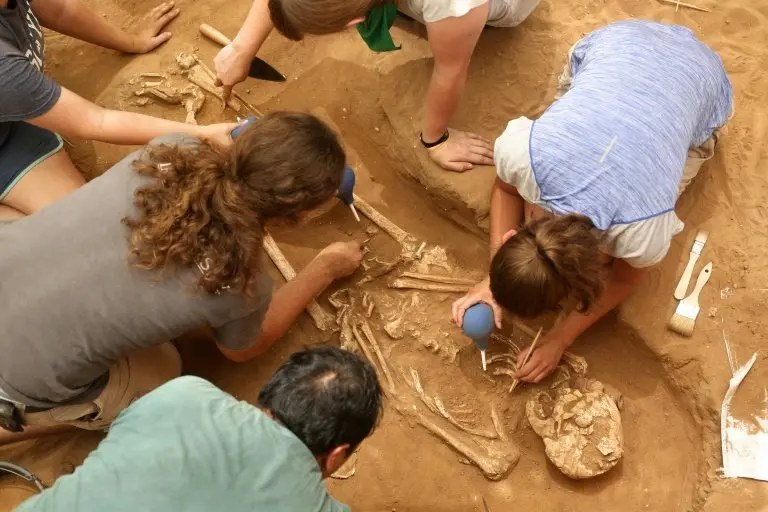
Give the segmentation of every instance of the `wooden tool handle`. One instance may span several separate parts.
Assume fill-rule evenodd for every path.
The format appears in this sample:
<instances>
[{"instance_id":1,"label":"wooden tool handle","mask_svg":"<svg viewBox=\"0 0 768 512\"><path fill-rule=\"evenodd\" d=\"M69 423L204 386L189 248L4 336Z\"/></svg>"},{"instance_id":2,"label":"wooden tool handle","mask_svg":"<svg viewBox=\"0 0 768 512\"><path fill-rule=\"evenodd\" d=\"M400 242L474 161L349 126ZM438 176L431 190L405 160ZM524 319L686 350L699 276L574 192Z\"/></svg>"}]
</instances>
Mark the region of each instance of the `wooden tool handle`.
<instances>
[{"instance_id":1,"label":"wooden tool handle","mask_svg":"<svg viewBox=\"0 0 768 512\"><path fill-rule=\"evenodd\" d=\"M216 29L209 25L204 23L200 25L199 29L202 34L206 37L222 46L226 46L231 43L230 39Z\"/></svg>"},{"instance_id":2,"label":"wooden tool handle","mask_svg":"<svg viewBox=\"0 0 768 512\"><path fill-rule=\"evenodd\" d=\"M685 298L690 282L696 262L699 258L699 253L691 252L687 265L682 275L678 285L674 293L674 299L681 300Z\"/></svg>"},{"instance_id":3,"label":"wooden tool handle","mask_svg":"<svg viewBox=\"0 0 768 512\"><path fill-rule=\"evenodd\" d=\"M699 274L696 284L693 291L689 297L693 298L698 304L698 297L705 284L707 283L711 276L713 265L711 261L704 267Z\"/></svg>"}]
</instances>

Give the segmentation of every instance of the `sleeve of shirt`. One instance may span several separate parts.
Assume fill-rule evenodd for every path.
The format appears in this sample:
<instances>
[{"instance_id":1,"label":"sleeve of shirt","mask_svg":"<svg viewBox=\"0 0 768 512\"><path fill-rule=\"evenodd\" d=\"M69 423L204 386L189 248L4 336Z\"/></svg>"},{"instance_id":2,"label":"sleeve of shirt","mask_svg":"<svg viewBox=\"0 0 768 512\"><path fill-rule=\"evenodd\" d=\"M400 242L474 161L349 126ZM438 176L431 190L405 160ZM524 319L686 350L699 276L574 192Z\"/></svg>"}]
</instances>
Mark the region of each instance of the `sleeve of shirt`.
<instances>
[{"instance_id":1,"label":"sleeve of shirt","mask_svg":"<svg viewBox=\"0 0 768 512\"><path fill-rule=\"evenodd\" d=\"M529 118L521 117L508 122L507 127L495 142L494 147L494 160L497 170L498 178L517 189L521 196L529 203L538 204L541 194L532 165L530 154L530 138L534 123Z\"/></svg>"},{"instance_id":2,"label":"sleeve of shirt","mask_svg":"<svg viewBox=\"0 0 768 512\"><path fill-rule=\"evenodd\" d=\"M254 294L250 311L247 315L213 327L213 333L217 342L228 349L236 351L248 349L259 337L262 324L272 296L272 281L267 275L261 275L254 286Z\"/></svg>"},{"instance_id":3,"label":"sleeve of shirt","mask_svg":"<svg viewBox=\"0 0 768 512\"><path fill-rule=\"evenodd\" d=\"M432 23L453 17L461 17L467 14L472 10L482 5L486 4L490 0L423 0L423 17L425 23Z\"/></svg>"},{"instance_id":4,"label":"sleeve of shirt","mask_svg":"<svg viewBox=\"0 0 768 512\"><path fill-rule=\"evenodd\" d=\"M672 238L682 230L683 225L674 212L669 212L663 215L634 223L614 226L607 231L604 239L606 251L614 257L624 260L634 268L647 268L657 264L663 260L670 248Z\"/></svg>"},{"instance_id":5,"label":"sleeve of shirt","mask_svg":"<svg viewBox=\"0 0 768 512\"><path fill-rule=\"evenodd\" d=\"M0 112L0 122L21 121L41 116L50 111L59 99L61 92L61 87L31 64L27 58L18 54L8 54L0 57Z\"/></svg>"}]
</instances>

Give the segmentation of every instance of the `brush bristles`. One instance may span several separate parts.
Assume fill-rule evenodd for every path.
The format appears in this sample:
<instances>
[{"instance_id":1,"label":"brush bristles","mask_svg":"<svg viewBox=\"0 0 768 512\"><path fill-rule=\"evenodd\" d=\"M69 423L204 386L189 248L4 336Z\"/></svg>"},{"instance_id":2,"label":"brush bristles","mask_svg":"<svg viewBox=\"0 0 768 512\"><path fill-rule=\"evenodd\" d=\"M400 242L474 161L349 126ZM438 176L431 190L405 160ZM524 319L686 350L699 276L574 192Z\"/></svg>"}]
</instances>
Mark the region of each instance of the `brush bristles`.
<instances>
[{"instance_id":1,"label":"brush bristles","mask_svg":"<svg viewBox=\"0 0 768 512\"><path fill-rule=\"evenodd\" d=\"M669 329L682 335L689 337L693 334L695 323L695 317L691 318L676 312L671 318L668 324Z\"/></svg>"}]
</instances>

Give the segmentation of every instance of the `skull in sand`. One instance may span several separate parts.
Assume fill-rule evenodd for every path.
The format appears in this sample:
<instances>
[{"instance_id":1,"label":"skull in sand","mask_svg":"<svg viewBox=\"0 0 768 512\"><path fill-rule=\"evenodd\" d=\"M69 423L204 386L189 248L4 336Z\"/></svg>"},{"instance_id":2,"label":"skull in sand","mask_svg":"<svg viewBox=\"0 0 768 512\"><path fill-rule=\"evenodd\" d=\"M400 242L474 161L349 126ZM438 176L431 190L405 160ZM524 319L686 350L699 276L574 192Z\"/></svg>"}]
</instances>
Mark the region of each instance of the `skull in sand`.
<instances>
[{"instance_id":1,"label":"skull in sand","mask_svg":"<svg viewBox=\"0 0 768 512\"><path fill-rule=\"evenodd\" d=\"M605 473L616 465L623 455L623 436L618 404L620 404L620 398L609 396L601 382L594 380L579 379L579 383L547 392L540 392L526 404L527 417L534 430L543 440L547 457L562 472L572 479L585 479Z\"/></svg>"}]
</instances>

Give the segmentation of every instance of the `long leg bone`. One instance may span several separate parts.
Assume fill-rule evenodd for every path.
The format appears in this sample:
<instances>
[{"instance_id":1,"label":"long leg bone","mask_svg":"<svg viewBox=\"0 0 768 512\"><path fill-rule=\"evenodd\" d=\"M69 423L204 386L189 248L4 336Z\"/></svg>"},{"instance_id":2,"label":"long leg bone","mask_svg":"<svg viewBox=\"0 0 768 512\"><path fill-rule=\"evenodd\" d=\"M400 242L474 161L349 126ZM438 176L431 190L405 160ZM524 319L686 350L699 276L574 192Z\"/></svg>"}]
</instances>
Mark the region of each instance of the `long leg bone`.
<instances>
[{"instance_id":1,"label":"long leg bone","mask_svg":"<svg viewBox=\"0 0 768 512\"><path fill-rule=\"evenodd\" d=\"M516 448L510 447L510 451L506 453L487 447L471 444L456 436L451 435L432 421L416 411L416 417L419 424L431 433L442 440L480 469L487 479L495 481L504 478L518 461L520 456L519 452Z\"/></svg>"},{"instance_id":2,"label":"long leg bone","mask_svg":"<svg viewBox=\"0 0 768 512\"><path fill-rule=\"evenodd\" d=\"M358 326L353 324L352 329L353 335L366 359L372 364L378 377L379 381L383 381L386 376L384 372L384 367L388 373L389 369L384 361L384 365L380 360L379 365L375 364L377 360L373 353L372 349L358 328ZM389 388L385 388L384 393L389 399L398 398L394 393L394 391Z\"/></svg>"},{"instance_id":3,"label":"long leg bone","mask_svg":"<svg viewBox=\"0 0 768 512\"><path fill-rule=\"evenodd\" d=\"M410 234L395 224L358 195L354 193L354 203L359 212L366 216L371 221L397 241L406 251L410 251L414 249L416 244L416 239Z\"/></svg>"},{"instance_id":4,"label":"long leg bone","mask_svg":"<svg viewBox=\"0 0 768 512\"><path fill-rule=\"evenodd\" d=\"M414 289L437 292L448 293L466 293L471 289L471 285L443 284L426 282L414 279L405 278L394 279L388 286L391 288L400 289Z\"/></svg>"},{"instance_id":5,"label":"long leg bone","mask_svg":"<svg viewBox=\"0 0 768 512\"><path fill-rule=\"evenodd\" d=\"M418 280L440 283L457 285L474 286L477 281L449 276L444 276L411 272L404 272L399 276L402 278L410 278Z\"/></svg>"},{"instance_id":6,"label":"long leg bone","mask_svg":"<svg viewBox=\"0 0 768 512\"><path fill-rule=\"evenodd\" d=\"M390 371L387 361L384 357L379 345L368 323L364 319L361 323L361 329L375 353L383 371L388 385L391 392L395 393L396 389L395 388L394 380Z\"/></svg>"},{"instance_id":7,"label":"long leg bone","mask_svg":"<svg viewBox=\"0 0 768 512\"><path fill-rule=\"evenodd\" d=\"M297 274L282 252L275 241L270 234L265 233L263 243L264 248L270 258L287 281L293 280ZM326 311L313 299L307 306L307 311L314 323L316 327L322 331L331 331L335 330L335 318Z\"/></svg>"},{"instance_id":8,"label":"long leg bone","mask_svg":"<svg viewBox=\"0 0 768 512\"><path fill-rule=\"evenodd\" d=\"M462 423L449 413L443 403L439 396L430 397L425 391L421 383L420 377L418 373L415 369L411 368L410 370L412 381L412 387L422 401L431 412L444 418L451 424L457 428L472 435L489 439L495 439L499 437L495 434L476 430Z\"/></svg>"}]
</instances>

